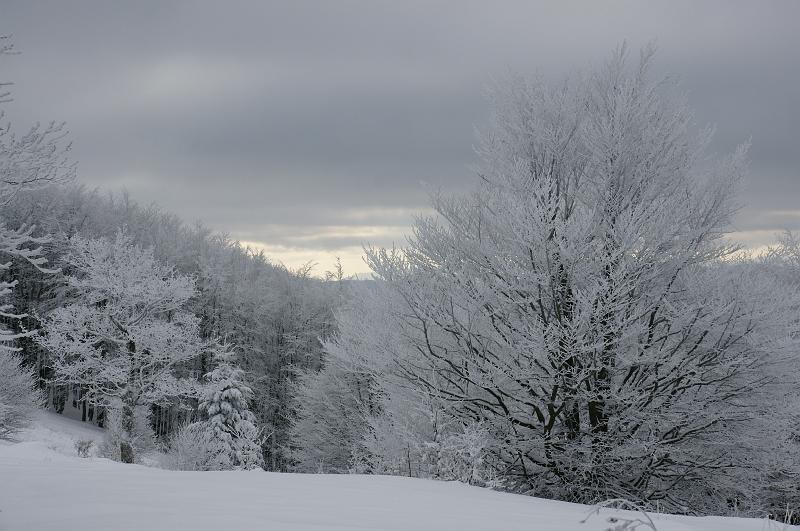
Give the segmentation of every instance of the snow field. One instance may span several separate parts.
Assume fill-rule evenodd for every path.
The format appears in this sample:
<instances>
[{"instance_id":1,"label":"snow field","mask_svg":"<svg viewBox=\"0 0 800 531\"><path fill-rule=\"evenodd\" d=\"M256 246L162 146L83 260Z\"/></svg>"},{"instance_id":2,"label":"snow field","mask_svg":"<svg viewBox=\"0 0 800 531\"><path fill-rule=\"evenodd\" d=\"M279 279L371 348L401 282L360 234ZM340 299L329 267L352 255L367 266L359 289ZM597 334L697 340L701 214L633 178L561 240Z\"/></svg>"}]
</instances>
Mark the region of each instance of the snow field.
<instances>
[{"instance_id":1,"label":"snow field","mask_svg":"<svg viewBox=\"0 0 800 531\"><path fill-rule=\"evenodd\" d=\"M326 530L404 530L603 531L610 526L604 520L613 513L608 510L581 523L592 508L580 505L497 492L461 484L388 476L283 474L258 471L204 472L176 472L136 465L127 465L96 457L80 458L74 448L74 440L100 440L103 431L52 413L44 413L32 428L22 434L21 442L0 444L0 530L7 531L226 531L259 529L297 531ZM798 531L798 527L786 527L764 520L714 517L698 518L657 514L652 516L658 531Z\"/></svg>"}]
</instances>

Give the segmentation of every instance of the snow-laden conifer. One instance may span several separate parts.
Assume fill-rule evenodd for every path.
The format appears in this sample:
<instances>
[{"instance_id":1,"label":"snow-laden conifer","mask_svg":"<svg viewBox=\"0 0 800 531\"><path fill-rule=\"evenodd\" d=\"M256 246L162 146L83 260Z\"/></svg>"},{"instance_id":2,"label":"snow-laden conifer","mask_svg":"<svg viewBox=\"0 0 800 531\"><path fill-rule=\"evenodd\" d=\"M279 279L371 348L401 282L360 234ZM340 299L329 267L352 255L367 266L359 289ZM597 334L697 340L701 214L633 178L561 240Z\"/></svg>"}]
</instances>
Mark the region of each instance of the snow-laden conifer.
<instances>
[{"instance_id":1,"label":"snow-laden conifer","mask_svg":"<svg viewBox=\"0 0 800 531\"><path fill-rule=\"evenodd\" d=\"M198 410L207 418L199 423L209 434L208 440L217 454L216 461L221 468L238 468L249 469L261 467L263 463L259 433L254 415L249 408L249 402L252 398L252 390L244 381L244 371L232 364L230 351L217 355L217 366L206 376L207 384Z\"/></svg>"},{"instance_id":2,"label":"snow-laden conifer","mask_svg":"<svg viewBox=\"0 0 800 531\"><path fill-rule=\"evenodd\" d=\"M205 383L198 408L200 419L178 429L171 439L166 461L167 467L182 470L211 470L252 469L263 466L260 431L256 426L256 419L249 407L253 392L244 380L244 371L233 364L233 352L223 345L216 345L215 368L205 376Z\"/></svg>"}]
</instances>

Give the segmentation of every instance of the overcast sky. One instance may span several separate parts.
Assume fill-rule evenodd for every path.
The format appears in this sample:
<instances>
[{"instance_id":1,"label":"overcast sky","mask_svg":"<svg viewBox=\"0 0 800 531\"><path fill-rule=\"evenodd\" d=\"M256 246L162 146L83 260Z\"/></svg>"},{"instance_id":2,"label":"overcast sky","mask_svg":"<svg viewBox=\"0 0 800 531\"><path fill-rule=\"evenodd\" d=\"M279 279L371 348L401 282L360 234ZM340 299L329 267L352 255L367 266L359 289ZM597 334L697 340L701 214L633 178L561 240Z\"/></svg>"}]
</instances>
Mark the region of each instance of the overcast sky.
<instances>
[{"instance_id":1,"label":"overcast sky","mask_svg":"<svg viewBox=\"0 0 800 531\"><path fill-rule=\"evenodd\" d=\"M751 174L741 198L746 205L735 222L744 242L754 247L771 242L776 231L800 228L800 1L465 2L362 1L274 2L62 1L0 0L0 33L10 33L22 55L5 58L0 65L0 80L14 80L15 102L5 107L18 129L32 121L66 120L71 131L81 182L110 189L126 188L142 203L154 201L188 221L203 220L208 226L265 248L270 256L291 266L314 259L322 272L339 254L349 272L362 272L361 243L402 244L414 214L425 211L430 188L465 189L473 184L475 129L485 124L489 109L483 95L490 80L511 70L556 79L567 71L599 63L624 39L635 49L655 39L659 47L658 71L680 76L700 123L714 123L719 130L712 149L723 153L752 137Z\"/></svg>"}]
</instances>

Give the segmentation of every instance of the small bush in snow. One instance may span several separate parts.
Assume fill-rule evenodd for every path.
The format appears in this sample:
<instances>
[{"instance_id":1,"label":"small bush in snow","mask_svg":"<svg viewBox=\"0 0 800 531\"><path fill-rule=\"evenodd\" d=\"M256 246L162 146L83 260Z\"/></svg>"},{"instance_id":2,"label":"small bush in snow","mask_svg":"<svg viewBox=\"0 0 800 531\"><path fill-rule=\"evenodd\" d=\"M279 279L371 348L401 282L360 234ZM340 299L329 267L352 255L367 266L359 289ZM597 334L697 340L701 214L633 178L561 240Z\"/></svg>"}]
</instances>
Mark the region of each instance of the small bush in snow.
<instances>
[{"instance_id":1,"label":"small bush in snow","mask_svg":"<svg viewBox=\"0 0 800 531\"><path fill-rule=\"evenodd\" d=\"M486 466L487 450L491 440L489 432L480 424L473 424L465 427L462 432L448 435L436 449L437 462L436 466L440 478L459 481L473 485L485 485L493 479Z\"/></svg>"},{"instance_id":2,"label":"small bush in snow","mask_svg":"<svg viewBox=\"0 0 800 531\"><path fill-rule=\"evenodd\" d=\"M170 440L170 444L163 463L164 467L173 470L196 471L222 470L231 468L225 449L209 430L201 423L189 423L178 429Z\"/></svg>"},{"instance_id":3,"label":"small bush in snow","mask_svg":"<svg viewBox=\"0 0 800 531\"><path fill-rule=\"evenodd\" d=\"M75 449L79 457L85 458L90 457L92 449L95 444L93 440L77 440L74 444Z\"/></svg>"},{"instance_id":4,"label":"small bush in snow","mask_svg":"<svg viewBox=\"0 0 800 531\"><path fill-rule=\"evenodd\" d=\"M653 521L647 512L643 508L636 504L624 499L610 499L595 505L592 510L581 523L586 523L593 515L599 515L602 509L608 509L636 511L639 515L627 515L623 516L617 515L610 516L605 520L611 525L603 531L658 531Z\"/></svg>"}]
</instances>

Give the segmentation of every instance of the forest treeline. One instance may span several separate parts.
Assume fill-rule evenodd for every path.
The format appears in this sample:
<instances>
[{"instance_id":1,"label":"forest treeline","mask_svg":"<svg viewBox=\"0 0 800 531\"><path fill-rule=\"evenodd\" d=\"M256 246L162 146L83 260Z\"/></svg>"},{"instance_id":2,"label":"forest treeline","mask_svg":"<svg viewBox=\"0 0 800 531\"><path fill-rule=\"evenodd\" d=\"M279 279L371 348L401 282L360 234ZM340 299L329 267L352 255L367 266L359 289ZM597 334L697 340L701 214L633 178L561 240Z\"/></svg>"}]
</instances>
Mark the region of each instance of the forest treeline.
<instances>
[{"instance_id":1,"label":"forest treeline","mask_svg":"<svg viewBox=\"0 0 800 531\"><path fill-rule=\"evenodd\" d=\"M3 275L17 282L9 299L14 314L26 314L23 319L10 319L8 324L17 332L41 330L41 318L74 301L76 294L67 281L77 271L65 260L79 240L103 240L114 243L121 236L121 245L151 250L156 261L170 266L178 274L194 279L194 292L184 302L183 309L197 318L197 335L200 340L221 340L233 346L236 364L245 371L245 378L254 392L250 406L265 437L263 457L271 470L286 470L287 428L291 419L292 383L297 372L318 369L322 359L321 339L329 336L334 326L332 311L344 294L346 280L331 273L327 280L313 277L311 267L293 271L269 261L262 253L242 246L238 242L199 225L190 225L155 206L142 207L125 194L107 194L75 184L20 193L3 210L6 226L36 226L34 234L49 235L40 255L47 259L47 266L58 271L40 271L23 258L15 258ZM56 377L48 351L32 336L17 339L25 365L34 367L46 394L48 406L61 413L68 404L81 410L84 419L103 425L104 397L93 396L90 383L78 385L78 375L73 376L74 385ZM167 439L176 427L196 417L196 401L185 402L185 396L163 397L149 407L155 436ZM197 381L214 368L213 351L200 349L197 355L180 363L179 373ZM122 268L132 265L123 259L117 263Z\"/></svg>"}]
</instances>

